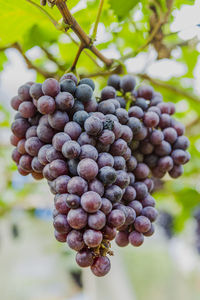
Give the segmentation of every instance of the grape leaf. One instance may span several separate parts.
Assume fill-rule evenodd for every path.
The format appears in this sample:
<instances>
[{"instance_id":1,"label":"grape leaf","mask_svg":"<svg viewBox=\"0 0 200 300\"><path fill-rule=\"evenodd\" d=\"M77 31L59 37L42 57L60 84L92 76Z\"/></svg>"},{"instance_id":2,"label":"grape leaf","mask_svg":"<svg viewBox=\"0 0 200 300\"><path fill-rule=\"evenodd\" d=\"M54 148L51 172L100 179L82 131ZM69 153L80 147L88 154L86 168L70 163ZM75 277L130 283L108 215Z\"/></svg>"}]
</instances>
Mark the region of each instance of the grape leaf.
<instances>
[{"instance_id":1,"label":"grape leaf","mask_svg":"<svg viewBox=\"0 0 200 300\"><path fill-rule=\"evenodd\" d=\"M138 2L140 2L141 1L133 0L126 1L120 0L109 0L110 5L113 10L120 20L124 19L129 13L130 11L131 10L136 6Z\"/></svg>"}]
</instances>

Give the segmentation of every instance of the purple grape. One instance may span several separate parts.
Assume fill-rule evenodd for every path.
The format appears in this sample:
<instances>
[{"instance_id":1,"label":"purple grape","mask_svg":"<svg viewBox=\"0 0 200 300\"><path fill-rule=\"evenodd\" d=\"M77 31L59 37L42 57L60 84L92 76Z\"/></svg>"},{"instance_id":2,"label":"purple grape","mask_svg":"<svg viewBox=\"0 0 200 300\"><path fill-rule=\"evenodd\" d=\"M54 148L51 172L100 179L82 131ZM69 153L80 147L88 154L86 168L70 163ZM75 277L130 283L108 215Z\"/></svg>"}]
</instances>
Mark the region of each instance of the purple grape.
<instances>
[{"instance_id":1,"label":"purple grape","mask_svg":"<svg viewBox=\"0 0 200 300\"><path fill-rule=\"evenodd\" d=\"M30 126L26 132L26 139L30 138L31 137L36 137L37 135L37 126L31 126L31 128Z\"/></svg>"},{"instance_id":2,"label":"purple grape","mask_svg":"<svg viewBox=\"0 0 200 300\"><path fill-rule=\"evenodd\" d=\"M82 146L88 144L93 145L91 146L95 146L96 142L94 138L90 136L85 132L84 132L82 133L81 133L77 141L81 147Z\"/></svg>"},{"instance_id":3,"label":"purple grape","mask_svg":"<svg viewBox=\"0 0 200 300\"><path fill-rule=\"evenodd\" d=\"M101 100L104 100L116 98L116 90L111 86L107 86L103 88L101 92Z\"/></svg>"},{"instance_id":4,"label":"purple grape","mask_svg":"<svg viewBox=\"0 0 200 300\"><path fill-rule=\"evenodd\" d=\"M180 177L183 173L183 166L181 165L174 165L174 167L169 171L169 175L173 178L176 178Z\"/></svg>"},{"instance_id":5,"label":"purple grape","mask_svg":"<svg viewBox=\"0 0 200 300\"><path fill-rule=\"evenodd\" d=\"M60 233L69 233L71 229L67 220L67 219L66 215L60 214L58 214L54 219L54 220L53 224L55 229Z\"/></svg>"},{"instance_id":6,"label":"purple grape","mask_svg":"<svg viewBox=\"0 0 200 300\"><path fill-rule=\"evenodd\" d=\"M155 147L155 153L160 156L162 156L169 155L171 152L171 146L168 142L164 141L163 140L160 144Z\"/></svg>"},{"instance_id":7,"label":"purple grape","mask_svg":"<svg viewBox=\"0 0 200 300\"><path fill-rule=\"evenodd\" d=\"M155 201L153 197L149 194L147 194L141 201L143 207L150 206L154 207L155 205Z\"/></svg>"},{"instance_id":8,"label":"purple grape","mask_svg":"<svg viewBox=\"0 0 200 300\"><path fill-rule=\"evenodd\" d=\"M31 163L31 168L32 166L33 171L40 173L43 171L44 165L41 164L37 157L34 157Z\"/></svg>"},{"instance_id":9,"label":"purple grape","mask_svg":"<svg viewBox=\"0 0 200 300\"><path fill-rule=\"evenodd\" d=\"M69 122L65 125L64 132L68 134L71 138L73 140L77 140L80 135L82 131L82 130L79 124L75 122L71 121L72 122Z\"/></svg>"},{"instance_id":10,"label":"purple grape","mask_svg":"<svg viewBox=\"0 0 200 300\"><path fill-rule=\"evenodd\" d=\"M73 141L68 141L64 143L62 147L62 153L66 158L70 159L74 159L78 157L79 157L80 151L81 153L81 148L79 144L77 142Z\"/></svg>"},{"instance_id":11,"label":"purple grape","mask_svg":"<svg viewBox=\"0 0 200 300\"><path fill-rule=\"evenodd\" d=\"M175 142L173 146L173 149L179 149L186 150L189 146L190 144L188 138L185 136L179 136Z\"/></svg>"},{"instance_id":12,"label":"purple grape","mask_svg":"<svg viewBox=\"0 0 200 300\"><path fill-rule=\"evenodd\" d=\"M105 198L100 199L102 200L102 204L100 208L101 211L106 215L107 215L111 212L112 208L112 204L111 201Z\"/></svg>"},{"instance_id":13,"label":"purple grape","mask_svg":"<svg viewBox=\"0 0 200 300\"><path fill-rule=\"evenodd\" d=\"M115 240L116 244L120 247L124 247L128 245L129 243L129 233L125 231L121 231L117 233Z\"/></svg>"},{"instance_id":14,"label":"purple grape","mask_svg":"<svg viewBox=\"0 0 200 300\"><path fill-rule=\"evenodd\" d=\"M154 91L152 87L151 86L143 85L144 86L140 86L137 91L137 92L138 97L140 97L144 98L148 100L151 100L153 96Z\"/></svg>"},{"instance_id":15,"label":"purple grape","mask_svg":"<svg viewBox=\"0 0 200 300\"><path fill-rule=\"evenodd\" d=\"M145 111L148 109L148 105L149 106L147 101L143 98L136 98L135 105L139 107L144 111Z\"/></svg>"},{"instance_id":16,"label":"purple grape","mask_svg":"<svg viewBox=\"0 0 200 300\"><path fill-rule=\"evenodd\" d=\"M85 193L81 196L81 205L83 209L87 212L92 213L97 212L100 208L102 203L100 195L95 192L91 191L89 191Z\"/></svg>"},{"instance_id":17,"label":"purple grape","mask_svg":"<svg viewBox=\"0 0 200 300\"><path fill-rule=\"evenodd\" d=\"M79 85L76 89L75 93L75 97L80 101L84 103L89 102L91 99L93 94L93 90L89 85L85 84L83 84Z\"/></svg>"},{"instance_id":18,"label":"purple grape","mask_svg":"<svg viewBox=\"0 0 200 300\"><path fill-rule=\"evenodd\" d=\"M68 183L71 178L67 175L62 175L58 177L55 180L55 188L56 192L60 194L67 193L68 191L67 187Z\"/></svg>"},{"instance_id":19,"label":"purple grape","mask_svg":"<svg viewBox=\"0 0 200 300\"><path fill-rule=\"evenodd\" d=\"M57 160L52 161L49 166L50 170L51 173L54 178L57 178L58 176L65 175L68 173L67 165L65 161L60 159L55 159Z\"/></svg>"},{"instance_id":20,"label":"purple grape","mask_svg":"<svg viewBox=\"0 0 200 300\"><path fill-rule=\"evenodd\" d=\"M61 152L62 151L62 147L66 142L71 140L71 138L68 134L63 132L58 132L60 133L56 133L53 138L52 140L52 144L53 146L56 150Z\"/></svg>"},{"instance_id":21,"label":"purple grape","mask_svg":"<svg viewBox=\"0 0 200 300\"><path fill-rule=\"evenodd\" d=\"M136 247L138 247L142 245L144 241L144 237L143 234L136 231L132 231L129 235L129 240L130 244Z\"/></svg>"},{"instance_id":22,"label":"purple grape","mask_svg":"<svg viewBox=\"0 0 200 300\"><path fill-rule=\"evenodd\" d=\"M17 146L17 151L21 154L26 154L25 145L26 139L22 139L18 141Z\"/></svg>"},{"instance_id":23,"label":"purple grape","mask_svg":"<svg viewBox=\"0 0 200 300\"><path fill-rule=\"evenodd\" d=\"M143 140L145 141L141 141L140 144L140 150L142 154L147 155L151 154L153 152L154 148L154 146L147 140Z\"/></svg>"},{"instance_id":24,"label":"purple grape","mask_svg":"<svg viewBox=\"0 0 200 300\"><path fill-rule=\"evenodd\" d=\"M29 92L30 90L30 85L26 84L23 85L18 88L18 95L21 101L31 101L31 97Z\"/></svg>"},{"instance_id":25,"label":"purple grape","mask_svg":"<svg viewBox=\"0 0 200 300\"><path fill-rule=\"evenodd\" d=\"M104 276L109 272L111 267L109 258L107 257L101 256L97 258L96 259L92 266L91 265L91 270L95 276L100 277Z\"/></svg>"},{"instance_id":26,"label":"purple grape","mask_svg":"<svg viewBox=\"0 0 200 300\"><path fill-rule=\"evenodd\" d=\"M148 128L153 128L157 126L159 123L159 118L158 114L154 113L156 112L148 111L150 112L146 112L144 115L143 121L144 121L145 126L150 127Z\"/></svg>"},{"instance_id":27,"label":"purple grape","mask_svg":"<svg viewBox=\"0 0 200 300\"><path fill-rule=\"evenodd\" d=\"M77 85L77 80L76 76L72 73L66 73L60 78L60 82L61 82L66 79L72 79L70 80L74 81L75 85Z\"/></svg>"},{"instance_id":28,"label":"purple grape","mask_svg":"<svg viewBox=\"0 0 200 300\"><path fill-rule=\"evenodd\" d=\"M18 119L14 121L11 126L11 131L12 129L13 134L19 138L21 138L25 137L26 132L30 126L30 125L27 120L23 119Z\"/></svg>"},{"instance_id":29,"label":"purple grape","mask_svg":"<svg viewBox=\"0 0 200 300\"><path fill-rule=\"evenodd\" d=\"M32 137L28 139L27 139L25 143L25 146L26 152L32 156L37 156L38 153L40 149L43 145L43 144L38 137Z\"/></svg>"},{"instance_id":30,"label":"purple grape","mask_svg":"<svg viewBox=\"0 0 200 300\"><path fill-rule=\"evenodd\" d=\"M107 166L113 167L114 163L114 159L112 155L108 153L104 152L100 153L97 161L98 167L101 168Z\"/></svg>"},{"instance_id":31,"label":"purple grape","mask_svg":"<svg viewBox=\"0 0 200 300\"><path fill-rule=\"evenodd\" d=\"M67 216L67 220L70 226L74 229L80 230L80 229L84 228L87 224L87 214L82 208L78 208L76 209L71 209L68 214Z\"/></svg>"},{"instance_id":32,"label":"purple grape","mask_svg":"<svg viewBox=\"0 0 200 300\"><path fill-rule=\"evenodd\" d=\"M96 136L97 135L101 133L103 129L103 122L98 118L94 116L89 116L91 117L87 118L84 124L84 128L87 133L87 134Z\"/></svg>"},{"instance_id":33,"label":"purple grape","mask_svg":"<svg viewBox=\"0 0 200 300\"><path fill-rule=\"evenodd\" d=\"M36 112L36 109L33 103L29 101L25 101L23 102L19 105L18 110L20 112L21 116L25 118L29 118L34 116Z\"/></svg>"},{"instance_id":34,"label":"purple grape","mask_svg":"<svg viewBox=\"0 0 200 300\"><path fill-rule=\"evenodd\" d=\"M150 172L149 167L144 163L138 163L135 169L134 170L134 174L137 179L143 179L147 178Z\"/></svg>"},{"instance_id":35,"label":"purple grape","mask_svg":"<svg viewBox=\"0 0 200 300\"><path fill-rule=\"evenodd\" d=\"M135 78L130 75L126 75L122 77L120 84L121 89L126 93L126 92L130 92L134 89L136 85L136 81Z\"/></svg>"},{"instance_id":36,"label":"purple grape","mask_svg":"<svg viewBox=\"0 0 200 300\"><path fill-rule=\"evenodd\" d=\"M128 113L129 117L134 117L140 119L143 117L144 113L142 109L143 108L141 108L138 106L133 106L129 109Z\"/></svg>"},{"instance_id":37,"label":"purple grape","mask_svg":"<svg viewBox=\"0 0 200 300\"><path fill-rule=\"evenodd\" d=\"M90 250L83 250L79 252L76 255L76 262L79 266L83 268L88 267L92 265L94 261L92 253Z\"/></svg>"},{"instance_id":38,"label":"purple grape","mask_svg":"<svg viewBox=\"0 0 200 300\"><path fill-rule=\"evenodd\" d=\"M136 191L136 197L138 200L143 199L147 196L148 192L147 186L142 182L136 182L134 185L134 187Z\"/></svg>"},{"instance_id":39,"label":"purple grape","mask_svg":"<svg viewBox=\"0 0 200 300\"><path fill-rule=\"evenodd\" d=\"M141 131L142 127L141 123L139 119L134 117L130 117L127 123L127 127L128 125L131 129L133 133L133 135L135 135L139 133Z\"/></svg>"},{"instance_id":40,"label":"purple grape","mask_svg":"<svg viewBox=\"0 0 200 300\"><path fill-rule=\"evenodd\" d=\"M139 216L135 219L134 226L135 228L138 232L143 233L144 233L150 230L151 226L151 222L150 221L147 217L143 216Z\"/></svg>"},{"instance_id":41,"label":"purple grape","mask_svg":"<svg viewBox=\"0 0 200 300\"><path fill-rule=\"evenodd\" d=\"M43 175L47 180L51 181L55 179L55 177L53 177L53 176L50 169L50 164L46 164L43 170Z\"/></svg>"},{"instance_id":42,"label":"purple grape","mask_svg":"<svg viewBox=\"0 0 200 300\"><path fill-rule=\"evenodd\" d=\"M150 230L142 234L147 237L148 237L153 235L155 231L155 228L152 223L151 226Z\"/></svg>"},{"instance_id":43,"label":"purple grape","mask_svg":"<svg viewBox=\"0 0 200 300\"><path fill-rule=\"evenodd\" d=\"M122 126L119 122L115 121L114 120L113 129L113 133L115 134L115 138L116 140L120 138L122 134Z\"/></svg>"},{"instance_id":44,"label":"purple grape","mask_svg":"<svg viewBox=\"0 0 200 300\"><path fill-rule=\"evenodd\" d=\"M127 214L125 222L125 225L129 225L133 224L136 218L136 214L135 210L131 207L130 206L126 206Z\"/></svg>"},{"instance_id":45,"label":"purple grape","mask_svg":"<svg viewBox=\"0 0 200 300\"><path fill-rule=\"evenodd\" d=\"M15 148L14 150L13 148L12 155L12 160L18 164L22 155L18 152L17 148Z\"/></svg>"},{"instance_id":46,"label":"purple grape","mask_svg":"<svg viewBox=\"0 0 200 300\"><path fill-rule=\"evenodd\" d=\"M57 194L54 199L55 207L56 209L60 214L67 215L70 209L68 207L66 203L67 195L69 194Z\"/></svg>"},{"instance_id":47,"label":"purple grape","mask_svg":"<svg viewBox=\"0 0 200 300\"><path fill-rule=\"evenodd\" d=\"M164 140L164 136L162 131L158 130L154 130L151 134L150 137L150 141L153 145L157 145L162 144L160 143Z\"/></svg>"},{"instance_id":48,"label":"purple grape","mask_svg":"<svg viewBox=\"0 0 200 300\"><path fill-rule=\"evenodd\" d=\"M40 97L37 102L37 108L40 113L45 115L46 114L52 114L55 110L56 106L55 101L52 97L48 96L45 95L45 96Z\"/></svg>"},{"instance_id":49,"label":"purple grape","mask_svg":"<svg viewBox=\"0 0 200 300\"><path fill-rule=\"evenodd\" d=\"M134 134L134 138L136 141L140 141L144 140L147 136L148 135L148 131L146 127L141 123L141 127L140 128L136 134Z\"/></svg>"},{"instance_id":50,"label":"purple grape","mask_svg":"<svg viewBox=\"0 0 200 300\"><path fill-rule=\"evenodd\" d=\"M100 245L102 241L103 237L102 233L99 231L97 231L92 229L88 229L84 232L83 237L84 241L87 246L91 248L94 248Z\"/></svg>"},{"instance_id":51,"label":"purple grape","mask_svg":"<svg viewBox=\"0 0 200 300\"><path fill-rule=\"evenodd\" d=\"M95 213L89 215L88 218L88 224L91 229L100 230L105 226L106 222L106 218L105 214L101 211L100 210Z\"/></svg>"},{"instance_id":52,"label":"purple grape","mask_svg":"<svg viewBox=\"0 0 200 300\"><path fill-rule=\"evenodd\" d=\"M121 80L119 75L114 74L110 76L107 83L109 85L107 86L112 86L114 89L119 90L120 90L120 82Z\"/></svg>"},{"instance_id":53,"label":"purple grape","mask_svg":"<svg viewBox=\"0 0 200 300\"><path fill-rule=\"evenodd\" d=\"M57 241L64 243L66 242L67 234L65 233L59 233L59 232L55 230L54 235Z\"/></svg>"},{"instance_id":54,"label":"purple grape","mask_svg":"<svg viewBox=\"0 0 200 300\"><path fill-rule=\"evenodd\" d=\"M127 144L123 139L119 139L115 141L111 146L110 153L113 155L122 155L126 152L127 148Z\"/></svg>"},{"instance_id":55,"label":"purple grape","mask_svg":"<svg viewBox=\"0 0 200 300\"><path fill-rule=\"evenodd\" d=\"M128 206L130 206L133 210L134 208L134 210L136 214L136 216L139 216L141 213L143 208L141 202L137 201L139 200L135 200L130 202L129 201Z\"/></svg>"},{"instance_id":56,"label":"purple grape","mask_svg":"<svg viewBox=\"0 0 200 300\"><path fill-rule=\"evenodd\" d=\"M80 196L86 192L87 192L88 188L87 182L82 178L78 176L74 176L76 177L71 178L69 182L68 183L68 187L67 185L68 191L71 194L75 194L79 196Z\"/></svg>"},{"instance_id":57,"label":"purple grape","mask_svg":"<svg viewBox=\"0 0 200 300\"><path fill-rule=\"evenodd\" d=\"M70 231L67 237L67 240L66 240L69 247L72 249L76 251L80 251L84 246L83 235L80 231L74 230Z\"/></svg>"},{"instance_id":58,"label":"purple grape","mask_svg":"<svg viewBox=\"0 0 200 300\"><path fill-rule=\"evenodd\" d=\"M68 111L73 107L74 103L74 98L70 93L66 92L61 92L56 96L55 101L57 109L64 111Z\"/></svg>"},{"instance_id":59,"label":"purple grape","mask_svg":"<svg viewBox=\"0 0 200 300\"><path fill-rule=\"evenodd\" d=\"M81 151L79 157L80 161L81 160L85 158L89 158L94 160L95 161L97 160L98 156L98 152L94 146L87 144L82 146L81 147Z\"/></svg>"},{"instance_id":60,"label":"purple grape","mask_svg":"<svg viewBox=\"0 0 200 300\"><path fill-rule=\"evenodd\" d=\"M144 161L148 166L149 168L153 168L157 166L158 160L159 159L158 156L157 156L153 154L145 156Z\"/></svg>"},{"instance_id":61,"label":"purple grape","mask_svg":"<svg viewBox=\"0 0 200 300\"><path fill-rule=\"evenodd\" d=\"M115 112L115 106L111 101L105 100L107 101L103 101L99 103L98 107L98 111L104 114L104 115L109 114L114 114Z\"/></svg>"},{"instance_id":62,"label":"purple grape","mask_svg":"<svg viewBox=\"0 0 200 300\"><path fill-rule=\"evenodd\" d=\"M80 197L76 195L72 194L67 194L66 199L66 203L68 207L74 209L79 207L80 205Z\"/></svg>"},{"instance_id":63,"label":"purple grape","mask_svg":"<svg viewBox=\"0 0 200 300\"><path fill-rule=\"evenodd\" d=\"M53 78L49 78L45 80L42 85L42 93L43 91L44 95L47 95L53 97L57 96L57 95L60 91L60 86L57 80Z\"/></svg>"},{"instance_id":64,"label":"purple grape","mask_svg":"<svg viewBox=\"0 0 200 300\"><path fill-rule=\"evenodd\" d=\"M136 197L136 190L133 188L135 187L129 186L125 189L125 191L123 195L123 201L128 202L129 202L133 201Z\"/></svg>"},{"instance_id":65,"label":"purple grape","mask_svg":"<svg viewBox=\"0 0 200 300\"><path fill-rule=\"evenodd\" d=\"M173 167L173 158L172 160L171 156L167 156L160 158L158 161L158 169L161 171L166 172L170 171Z\"/></svg>"},{"instance_id":66,"label":"purple grape","mask_svg":"<svg viewBox=\"0 0 200 300\"><path fill-rule=\"evenodd\" d=\"M39 139L43 142L47 143L51 143L53 137L55 132L54 131L50 126L50 125L45 124L41 124L37 126L37 135Z\"/></svg>"},{"instance_id":67,"label":"purple grape","mask_svg":"<svg viewBox=\"0 0 200 300\"><path fill-rule=\"evenodd\" d=\"M129 179L129 185L132 186L134 185L135 181L135 177L133 173L129 172L128 171Z\"/></svg>"},{"instance_id":68,"label":"purple grape","mask_svg":"<svg viewBox=\"0 0 200 300\"><path fill-rule=\"evenodd\" d=\"M102 183L100 183L102 182L96 179L93 179L95 180L89 182L89 191L91 191L95 192L101 196L102 197L104 193L104 187Z\"/></svg>"},{"instance_id":69,"label":"purple grape","mask_svg":"<svg viewBox=\"0 0 200 300\"><path fill-rule=\"evenodd\" d=\"M175 129L171 127L167 128L166 127L163 131L165 141L170 142L168 143L172 144L176 141L177 137L177 133Z\"/></svg>"},{"instance_id":70,"label":"purple grape","mask_svg":"<svg viewBox=\"0 0 200 300\"><path fill-rule=\"evenodd\" d=\"M130 178L127 172L126 172L122 170L118 170L117 173L117 178L115 182L115 184L121 188L122 189L126 188L129 184L130 182Z\"/></svg>"},{"instance_id":71,"label":"purple grape","mask_svg":"<svg viewBox=\"0 0 200 300\"><path fill-rule=\"evenodd\" d=\"M96 112L98 107L98 104L96 100L95 99L91 99L91 100L85 103L84 104L84 110L89 113L90 112Z\"/></svg>"},{"instance_id":72,"label":"purple grape","mask_svg":"<svg viewBox=\"0 0 200 300\"><path fill-rule=\"evenodd\" d=\"M132 157L126 162L127 169L130 173L131 172L135 169L137 165L137 161L135 157L134 156L130 156Z\"/></svg>"},{"instance_id":73,"label":"purple grape","mask_svg":"<svg viewBox=\"0 0 200 300\"><path fill-rule=\"evenodd\" d=\"M114 209L116 210L111 211L109 215L108 214L108 218L107 221L109 225L116 228L122 226L125 222L125 216L124 212L118 209Z\"/></svg>"},{"instance_id":74,"label":"purple grape","mask_svg":"<svg viewBox=\"0 0 200 300\"><path fill-rule=\"evenodd\" d=\"M171 117L167 114L162 114L160 117L159 127L163 129L171 126L172 121Z\"/></svg>"},{"instance_id":75,"label":"purple grape","mask_svg":"<svg viewBox=\"0 0 200 300\"><path fill-rule=\"evenodd\" d=\"M100 180L103 184L107 185L111 184L115 182L117 177L116 172L112 167L106 166L102 168L99 171L99 175L98 175Z\"/></svg>"},{"instance_id":76,"label":"purple grape","mask_svg":"<svg viewBox=\"0 0 200 300\"><path fill-rule=\"evenodd\" d=\"M113 132L109 130L105 129L106 130L103 130L98 139L100 140L98 141L104 145L108 145L112 144L115 140L115 136Z\"/></svg>"},{"instance_id":77,"label":"purple grape","mask_svg":"<svg viewBox=\"0 0 200 300\"><path fill-rule=\"evenodd\" d=\"M122 133L121 138L127 142L128 143L130 143L132 141L133 137L133 133L131 129L129 129L131 128L125 125L122 125Z\"/></svg>"},{"instance_id":78,"label":"purple grape","mask_svg":"<svg viewBox=\"0 0 200 300\"><path fill-rule=\"evenodd\" d=\"M43 96L42 88L42 84L38 83L34 83L30 88L29 92L32 98L36 99L37 100L42 96Z\"/></svg>"},{"instance_id":79,"label":"purple grape","mask_svg":"<svg viewBox=\"0 0 200 300\"><path fill-rule=\"evenodd\" d=\"M173 119L172 120L171 124L172 126L176 131L178 135L178 136L182 136L185 132L185 128L183 124Z\"/></svg>"},{"instance_id":80,"label":"purple grape","mask_svg":"<svg viewBox=\"0 0 200 300\"><path fill-rule=\"evenodd\" d=\"M158 214L157 210L153 207L149 206L145 206L147 207L143 208L142 213L142 215L146 217L152 222L154 222L156 219L158 215Z\"/></svg>"},{"instance_id":81,"label":"purple grape","mask_svg":"<svg viewBox=\"0 0 200 300\"><path fill-rule=\"evenodd\" d=\"M122 190L119 186L115 185L112 185L108 187L105 191L105 192L104 196L112 202L119 202L122 198L123 195Z\"/></svg>"},{"instance_id":82,"label":"purple grape","mask_svg":"<svg viewBox=\"0 0 200 300\"><path fill-rule=\"evenodd\" d=\"M43 146L42 146L39 151L38 154L38 159L41 164L44 165L48 164L48 161L46 157L47 150L52 147L50 144L48 144Z\"/></svg>"},{"instance_id":83,"label":"purple grape","mask_svg":"<svg viewBox=\"0 0 200 300\"><path fill-rule=\"evenodd\" d=\"M32 164L32 159L33 159L30 155L26 154L24 155L22 155L19 161L19 165L23 170L28 172L32 171L31 162Z\"/></svg>"},{"instance_id":84,"label":"purple grape","mask_svg":"<svg viewBox=\"0 0 200 300\"><path fill-rule=\"evenodd\" d=\"M14 96L11 100L11 105L13 109L17 111L19 107L22 102L20 98L18 96Z\"/></svg>"},{"instance_id":85,"label":"purple grape","mask_svg":"<svg viewBox=\"0 0 200 300\"><path fill-rule=\"evenodd\" d=\"M85 158L79 162L77 170L79 175L80 176L88 181L90 181L94 179L97 176L98 172L98 167L97 163L93 160L88 158Z\"/></svg>"},{"instance_id":86,"label":"purple grape","mask_svg":"<svg viewBox=\"0 0 200 300\"><path fill-rule=\"evenodd\" d=\"M114 166L113 166L115 170L124 170L125 168L126 163L125 159L121 156L116 156L112 157L114 158Z\"/></svg>"},{"instance_id":87,"label":"purple grape","mask_svg":"<svg viewBox=\"0 0 200 300\"><path fill-rule=\"evenodd\" d=\"M66 112L58 111L58 110L56 111L52 114L48 115L48 121L51 127L57 130L61 130L61 132L64 128L66 124L69 120L68 114Z\"/></svg>"},{"instance_id":88,"label":"purple grape","mask_svg":"<svg viewBox=\"0 0 200 300\"><path fill-rule=\"evenodd\" d=\"M187 153L183 150L179 149L175 149L177 150L172 151L171 155L173 160L176 165L185 164L187 161Z\"/></svg>"},{"instance_id":89,"label":"purple grape","mask_svg":"<svg viewBox=\"0 0 200 300\"><path fill-rule=\"evenodd\" d=\"M111 227L107 225L106 225L103 230L103 234L104 238L108 239L110 241L114 239L116 237L117 231L116 229Z\"/></svg>"}]
</instances>

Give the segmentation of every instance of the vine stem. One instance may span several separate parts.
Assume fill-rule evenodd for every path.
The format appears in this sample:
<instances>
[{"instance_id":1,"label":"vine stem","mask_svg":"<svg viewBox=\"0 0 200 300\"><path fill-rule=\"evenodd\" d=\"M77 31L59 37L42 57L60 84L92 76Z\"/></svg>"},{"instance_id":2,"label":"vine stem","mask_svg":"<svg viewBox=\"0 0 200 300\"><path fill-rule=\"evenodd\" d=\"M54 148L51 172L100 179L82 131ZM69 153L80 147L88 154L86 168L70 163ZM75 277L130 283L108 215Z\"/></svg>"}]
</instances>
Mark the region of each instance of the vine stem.
<instances>
[{"instance_id":1,"label":"vine stem","mask_svg":"<svg viewBox=\"0 0 200 300\"><path fill-rule=\"evenodd\" d=\"M66 4L63 0L56 0L55 4L59 10L63 17L64 22L73 30L80 40L84 47L90 49L93 54L97 56L107 67L110 67L112 65L113 61L112 59L109 59L104 56L93 44L90 37L88 36L77 22L70 12Z\"/></svg>"},{"instance_id":2,"label":"vine stem","mask_svg":"<svg viewBox=\"0 0 200 300\"><path fill-rule=\"evenodd\" d=\"M100 0L98 11L96 20L94 25L93 32L91 36L92 40L95 41L97 33L98 26L100 19L103 7L104 1L105 0Z\"/></svg>"},{"instance_id":3,"label":"vine stem","mask_svg":"<svg viewBox=\"0 0 200 300\"><path fill-rule=\"evenodd\" d=\"M84 46L82 42L79 47L78 51L72 65L70 69L70 71L74 71L76 67L76 65L81 54L84 48Z\"/></svg>"}]
</instances>

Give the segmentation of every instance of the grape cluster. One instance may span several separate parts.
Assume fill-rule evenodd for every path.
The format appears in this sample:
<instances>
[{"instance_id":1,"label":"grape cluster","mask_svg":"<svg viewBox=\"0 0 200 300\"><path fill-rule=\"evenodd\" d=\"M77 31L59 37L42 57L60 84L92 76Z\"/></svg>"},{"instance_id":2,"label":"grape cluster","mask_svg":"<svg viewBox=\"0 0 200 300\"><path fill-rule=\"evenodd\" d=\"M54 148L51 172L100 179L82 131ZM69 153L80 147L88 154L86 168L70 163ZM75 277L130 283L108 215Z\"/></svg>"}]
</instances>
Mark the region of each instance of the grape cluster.
<instances>
[{"instance_id":1,"label":"grape cluster","mask_svg":"<svg viewBox=\"0 0 200 300\"><path fill-rule=\"evenodd\" d=\"M67 243L69 247L77 252L76 257L77 264L82 267L90 267L95 276L103 276L110 271L110 261L106 254L112 255L110 242L114 239L118 246L123 247L129 244L138 247L143 243L145 237L151 236L154 232L154 223L158 214L155 208L155 201L151 194L154 187L153 177L162 178L168 171L171 177L176 178L181 175L183 171L182 167L189 159L189 153L185 151L189 145L188 139L184 135L184 126L170 117L175 111L173 103L164 103L161 95L157 93L149 86L142 86L135 90L136 82L132 76L126 75L122 78L117 75L112 75L108 80L108 85L102 89L99 101L93 95L95 87L94 82L87 78L78 81L75 75L71 73L67 73L58 81L52 78L46 79L42 84L29 82L19 88L18 95L12 98L11 103L12 107L18 111L12 124L11 144L17 147L13 150L12 157L18 167L19 173L25 176L30 173L36 179L46 178L51 191L55 196L54 200L55 208L53 213L55 236L58 241Z\"/></svg>"}]
</instances>

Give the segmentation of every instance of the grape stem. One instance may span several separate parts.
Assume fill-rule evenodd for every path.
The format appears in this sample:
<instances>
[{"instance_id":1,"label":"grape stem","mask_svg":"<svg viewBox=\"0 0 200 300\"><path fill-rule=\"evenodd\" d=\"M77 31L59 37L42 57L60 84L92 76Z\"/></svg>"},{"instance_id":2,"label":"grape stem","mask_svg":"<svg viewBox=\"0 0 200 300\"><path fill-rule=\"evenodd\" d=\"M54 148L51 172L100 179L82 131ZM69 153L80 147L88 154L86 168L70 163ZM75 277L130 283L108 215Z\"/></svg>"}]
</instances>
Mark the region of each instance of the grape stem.
<instances>
[{"instance_id":1,"label":"grape stem","mask_svg":"<svg viewBox=\"0 0 200 300\"><path fill-rule=\"evenodd\" d=\"M70 70L71 71L73 72L75 69L79 58L84 48L84 43L83 45L82 41L79 47L78 51L71 67Z\"/></svg>"},{"instance_id":2,"label":"grape stem","mask_svg":"<svg viewBox=\"0 0 200 300\"><path fill-rule=\"evenodd\" d=\"M77 22L70 12L66 4L63 0L56 0L55 4L59 10L63 17L64 22L68 25L69 25L72 30L73 30L80 40L84 47L90 49L91 52L96 56L108 67L109 67L112 65L113 61L114 60L106 58L94 45L90 37L88 36Z\"/></svg>"},{"instance_id":3,"label":"grape stem","mask_svg":"<svg viewBox=\"0 0 200 300\"><path fill-rule=\"evenodd\" d=\"M94 42L96 39L96 38L98 26L100 19L103 7L104 1L105 0L100 0L98 11L96 19L94 26L92 36L91 34L91 38Z\"/></svg>"}]
</instances>

